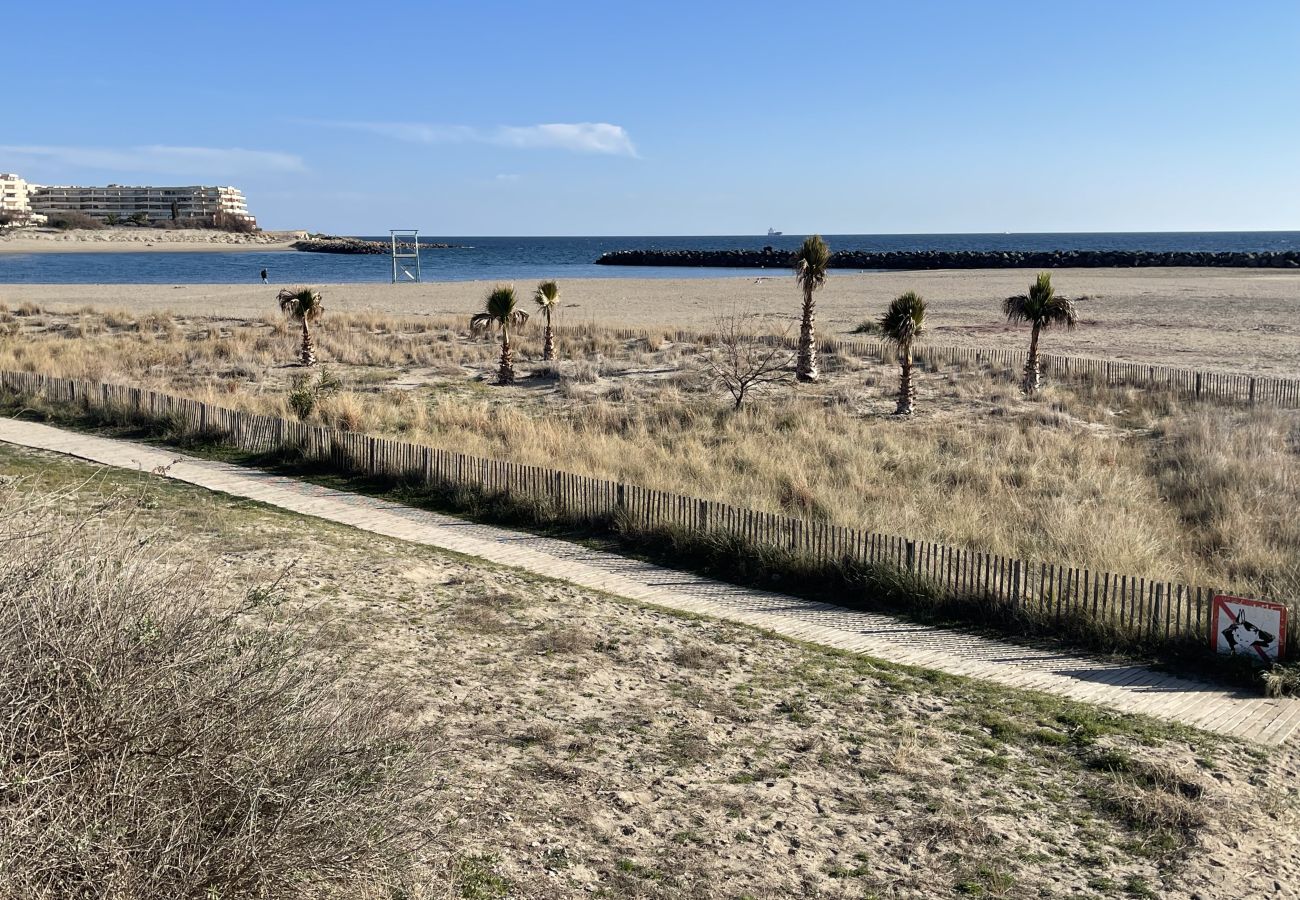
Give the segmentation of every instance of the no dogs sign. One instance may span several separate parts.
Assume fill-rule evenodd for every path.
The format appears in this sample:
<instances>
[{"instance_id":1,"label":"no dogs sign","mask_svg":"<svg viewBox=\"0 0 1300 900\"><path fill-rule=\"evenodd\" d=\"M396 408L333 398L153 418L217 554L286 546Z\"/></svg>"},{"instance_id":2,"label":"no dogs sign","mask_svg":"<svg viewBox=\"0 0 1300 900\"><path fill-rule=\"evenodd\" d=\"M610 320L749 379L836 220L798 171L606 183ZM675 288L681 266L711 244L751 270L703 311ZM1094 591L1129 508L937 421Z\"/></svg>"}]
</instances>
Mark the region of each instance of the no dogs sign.
<instances>
[{"instance_id":1,"label":"no dogs sign","mask_svg":"<svg viewBox=\"0 0 1300 900\"><path fill-rule=\"evenodd\" d=\"M1218 594L1213 601L1210 638L1212 647L1219 653L1232 655L1245 654L1252 657L1257 654L1260 660L1266 663L1280 659L1284 650L1288 610L1282 605Z\"/></svg>"}]
</instances>

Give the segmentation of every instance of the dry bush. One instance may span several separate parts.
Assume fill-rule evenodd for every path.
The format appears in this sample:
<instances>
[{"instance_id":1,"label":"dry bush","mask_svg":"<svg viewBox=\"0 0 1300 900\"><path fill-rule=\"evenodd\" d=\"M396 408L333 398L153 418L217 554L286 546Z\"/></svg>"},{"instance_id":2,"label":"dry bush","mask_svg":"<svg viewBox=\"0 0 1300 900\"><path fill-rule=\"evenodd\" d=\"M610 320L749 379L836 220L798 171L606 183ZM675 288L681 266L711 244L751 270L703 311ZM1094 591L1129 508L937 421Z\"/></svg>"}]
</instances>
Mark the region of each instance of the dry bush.
<instances>
[{"instance_id":1,"label":"dry bush","mask_svg":"<svg viewBox=\"0 0 1300 900\"><path fill-rule=\"evenodd\" d=\"M792 383L794 356L781 341L761 342L749 327L754 314L734 310L716 318L715 328L718 338L717 344L706 357L704 364L708 379L715 387L731 396L735 411L742 408L746 398L771 387Z\"/></svg>"},{"instance_id":2,"label":"dry bush","mask_svg":"<svg viewBox=\"0 0 1300 900\"><path fill-rule=\"evenodd\" d=\"M534 637L530 643L535 652L548 655L557 654L584 653L595 645L595 639L587 631L575 626L560 626L548 630Z\"/></svg>"},{"instance_id":3,"label":"dry bush","mask_svg":"<svg viewBox=\"0 0 1300 900\"><path fill-rule=\"evenodd\" d=\"M323 658L296 636L264 592L224 606L208 595L200 573L162 563L159 552L124 520L124 501L109 499L79 523L50 507L78 502L74 496L41 497L13 485L0 489L0 690L6 706L0 732L0 896L16 898L156 898L377 896L400 887L412 853L424 842L427 735L403 725L392 693L363 692L348 685L346 665Z\"/></svg>"}]
</instances>

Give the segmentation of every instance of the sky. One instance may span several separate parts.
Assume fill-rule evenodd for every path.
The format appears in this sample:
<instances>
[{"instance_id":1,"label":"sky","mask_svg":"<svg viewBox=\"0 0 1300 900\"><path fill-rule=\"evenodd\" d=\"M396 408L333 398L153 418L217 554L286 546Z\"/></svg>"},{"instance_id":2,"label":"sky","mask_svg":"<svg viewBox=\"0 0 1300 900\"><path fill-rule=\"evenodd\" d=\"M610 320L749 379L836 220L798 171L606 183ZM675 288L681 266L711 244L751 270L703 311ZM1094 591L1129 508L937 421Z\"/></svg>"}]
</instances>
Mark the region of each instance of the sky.
<instances>
[{"instance_id":1,"label":"sky","mask_svg":"<svg viewBox=\"0 0 1300 900\"><path fill-rule=\"evenodd\" d=\"M243 189L261 226L359 234L409 227L430 235L692 235L764 233L769 226L796 234L1219 230L1300 230L1300 2L1067 2L682 2L383 2L89 2L6 4L5 34L32 36L6 48L6 112L0 119L0 169L45 184L232 184Z\"/></svg>"}]
</instances>

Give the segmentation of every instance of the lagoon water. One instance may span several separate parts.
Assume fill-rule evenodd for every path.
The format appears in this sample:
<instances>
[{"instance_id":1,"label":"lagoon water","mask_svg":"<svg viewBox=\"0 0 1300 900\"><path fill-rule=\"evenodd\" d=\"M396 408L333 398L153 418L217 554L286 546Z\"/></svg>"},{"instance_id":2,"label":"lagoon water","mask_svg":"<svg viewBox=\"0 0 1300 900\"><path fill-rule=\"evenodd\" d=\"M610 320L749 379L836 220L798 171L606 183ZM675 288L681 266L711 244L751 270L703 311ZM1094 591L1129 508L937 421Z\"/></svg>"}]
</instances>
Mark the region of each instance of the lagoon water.
<instances>
[{"instance_id":1,"label":"lagoon water","mask_svg":"<svg viewBox=\"0 0 1300 900\"><path fill-rule=\"evenodd\" d=\"M607 237L450 237L421 235L421 242L457 244L453 249L424 249L420 257L424 281L527 281L542 278L660 278L754 276L754 269L597 266L593 261L604 252L623 249L795 249L802 235ZM385 282L392 278L389 257L292 252L144 252L0 254L0 283L124 284L129 283L256 283L263 267L275 283ZM1300 232L1155 232L1147 233L971 234L937 235L826 235L827 242L836 250L1050 250L1275 251L1300 249Z\"/></svg>"}]
</instances>

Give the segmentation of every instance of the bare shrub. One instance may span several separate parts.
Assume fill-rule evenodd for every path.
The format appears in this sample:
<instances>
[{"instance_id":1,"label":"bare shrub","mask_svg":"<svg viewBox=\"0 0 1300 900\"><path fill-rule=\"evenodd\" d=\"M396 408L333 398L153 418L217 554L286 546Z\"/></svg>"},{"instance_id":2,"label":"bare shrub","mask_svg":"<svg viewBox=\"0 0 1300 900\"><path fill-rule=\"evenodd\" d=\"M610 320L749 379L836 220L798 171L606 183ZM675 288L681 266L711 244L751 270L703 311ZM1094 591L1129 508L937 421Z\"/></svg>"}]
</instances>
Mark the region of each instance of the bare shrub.
<instances>
[{"instance_id":1,"label":"bare shrub","mask_svg":"<svg viewBox=\"0 0 1300 900\"><path fill-rule=\"evenodd\" d=\"M704 364L711 383L731 395L736 410L740 410L747 397L765 388L790 382L793 378L794 354L786 348L783 334L780 340L761 341L748 329L746 322L753 316L735 311L716 318L716 345Z\"/></svg>"},{"instance_id":2,"label":"bare shrub","mask_svg":"<svg viewBox=\"0 0 1300 900\"><path fill-rule=\"evenodd\" d=\"M0 490L0 686L6 709L0 725L0 896L130 898L364 896L401 888L412 852L424 841L427 736L402 724L393 693L363 693L349 685L347 665L314 652L284 621L284 611L259 591L234 604L217 605L199 573L161 563L154 546L129 525L123 500L111 498L81 522L50 507L78 504L76 496L42 498L12 485Z\"/></svg>"}]
</instances>

